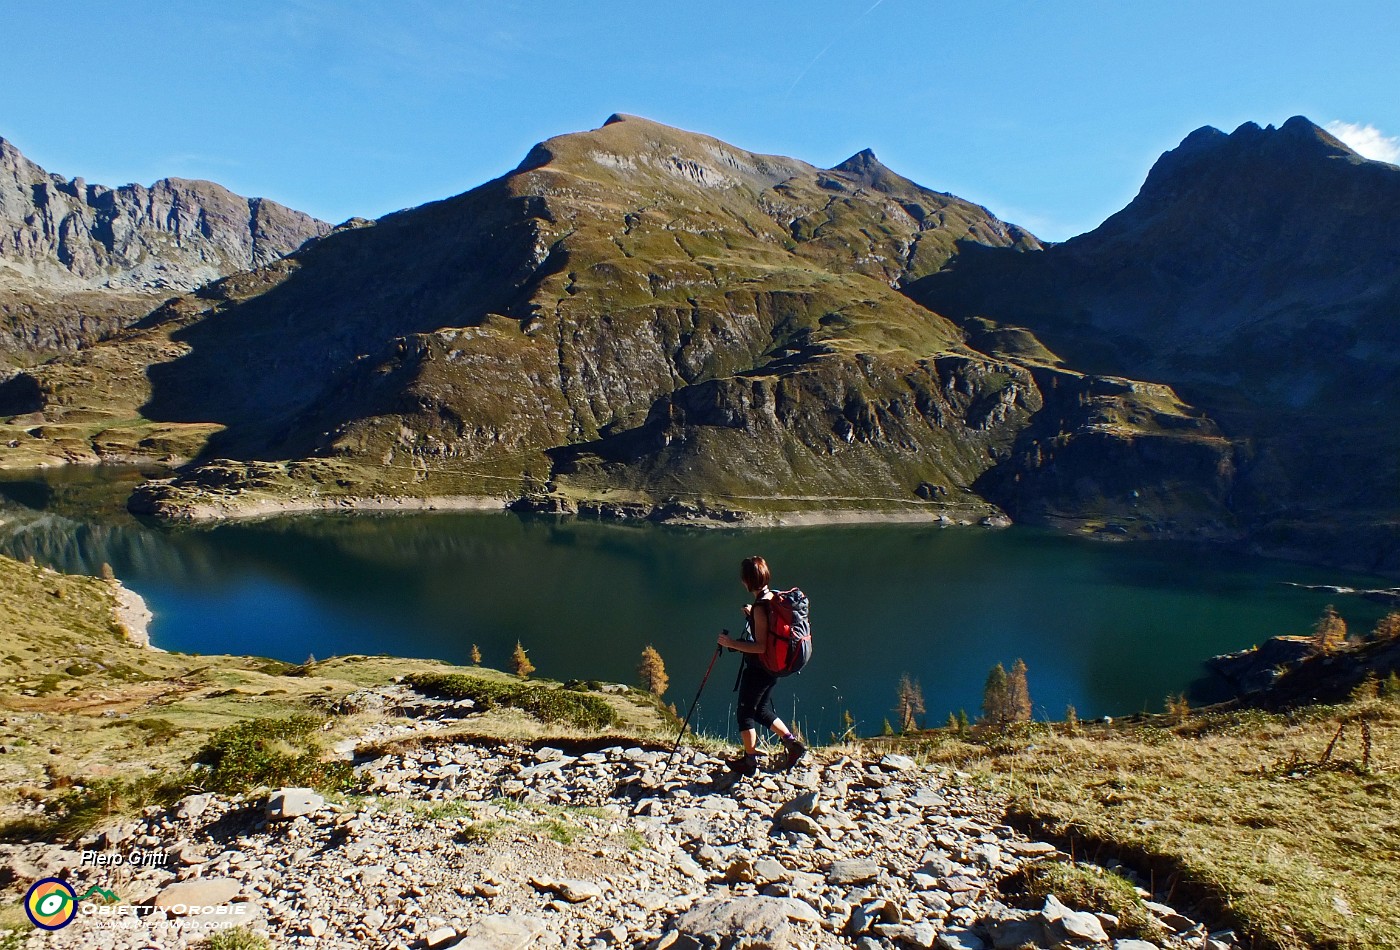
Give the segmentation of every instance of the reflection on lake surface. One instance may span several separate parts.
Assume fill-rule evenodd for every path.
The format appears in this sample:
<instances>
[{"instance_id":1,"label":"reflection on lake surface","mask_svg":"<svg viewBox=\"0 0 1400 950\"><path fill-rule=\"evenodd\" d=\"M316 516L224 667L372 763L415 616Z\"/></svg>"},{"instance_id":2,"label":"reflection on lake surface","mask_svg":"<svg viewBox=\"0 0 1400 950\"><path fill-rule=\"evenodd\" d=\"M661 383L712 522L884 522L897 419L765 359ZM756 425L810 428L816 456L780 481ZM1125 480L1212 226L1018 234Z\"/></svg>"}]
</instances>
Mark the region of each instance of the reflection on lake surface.
<instances>
[{"instance_id":1,"label":"reflection on lake surface","mask_svg":"<svg viewBox=\"0 0 1400 950\"><path fill-rule=\"evenodd\" d=\"M1155 708L1200 675L1202 659L1280 634L1306 632L1331 595L1284 586L1281 581L1367 585L1374 579L1177 544L1110 544L1017 528L999 531L885 525L739 530L665 528L491 514L319 515L179 529L146 526L121 511L129 473L62 472L45 479L0 482L0 552L73 572L96 573L104 561L154 609L153 642L169 650L267 655L294 662L344 653L388 653L467 662L472 644L479 644L486 664L504 668L518 639L543 677L633 681L640 650L653 643L665 659L673 684L667 699L686 708L722 627L739 631L746 597L736 573L743 556L761 553L774 568L776 586L801 585L813 599L814 658L807 671L779 686L779 711L824 740L849 708L862 734L874 734L892 711L898 677L906 672L921 682L931 725L962 707L975 717L988 668L1025 658L1038 717L1059 718L1069 703L1086 717ZM738 658L726 655L712 678L696 718L710 731L726 731ZM1336 605L1356 630L1369 630L1383 607L1350 598Z\"/></svg>"}]
</instances>

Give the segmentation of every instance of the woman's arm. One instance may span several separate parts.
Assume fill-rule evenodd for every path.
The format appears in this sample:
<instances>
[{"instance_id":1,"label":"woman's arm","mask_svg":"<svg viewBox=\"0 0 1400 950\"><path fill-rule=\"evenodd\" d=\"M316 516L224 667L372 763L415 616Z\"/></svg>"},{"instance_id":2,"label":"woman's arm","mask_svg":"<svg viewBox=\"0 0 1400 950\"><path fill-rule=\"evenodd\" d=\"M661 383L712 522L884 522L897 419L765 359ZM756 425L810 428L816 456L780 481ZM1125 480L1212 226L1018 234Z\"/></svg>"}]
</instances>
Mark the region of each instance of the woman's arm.
<instances>
[{"instance_id":1,"label":"woman's arm","mask_svg":"<svg viewBox=\"0 0 1400 950\"><path fill-rule=\"evenodd\" d=\"M766 602L760 602L765 604L765 610L747 610L755 638L751 641L736 640L726 634L721 634L717 640L720 646L750 654L762 654L766 646L768 631L768 616L769 612L766 608Z\"/></svg>"}]
</instances>

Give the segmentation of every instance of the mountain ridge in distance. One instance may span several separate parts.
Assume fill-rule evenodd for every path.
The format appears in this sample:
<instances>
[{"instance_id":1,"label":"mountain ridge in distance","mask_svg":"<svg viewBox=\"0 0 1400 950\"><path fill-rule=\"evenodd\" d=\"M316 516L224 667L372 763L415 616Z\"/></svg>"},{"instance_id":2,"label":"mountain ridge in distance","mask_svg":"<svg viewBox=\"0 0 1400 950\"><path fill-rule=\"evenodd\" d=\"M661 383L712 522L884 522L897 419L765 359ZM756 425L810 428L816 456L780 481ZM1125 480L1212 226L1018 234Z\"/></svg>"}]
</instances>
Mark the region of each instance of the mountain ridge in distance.
<instances>
[{"instance_id":1,"label":"mountain ridge in distance","mask_svg":"<svg viewBox=\"0 0 1400 950\"><path fill-rule=\"evenodd\" d=\"M330 230L326 223L265 198L244 198L213 182L165 177L148 186L133 184L111 187L53 174L28 159L12 142L0 137L0 355L45 355L75 349L123 326L152 309L161 300L238 271L266 265Z\"/></svg>"}]
</instances>

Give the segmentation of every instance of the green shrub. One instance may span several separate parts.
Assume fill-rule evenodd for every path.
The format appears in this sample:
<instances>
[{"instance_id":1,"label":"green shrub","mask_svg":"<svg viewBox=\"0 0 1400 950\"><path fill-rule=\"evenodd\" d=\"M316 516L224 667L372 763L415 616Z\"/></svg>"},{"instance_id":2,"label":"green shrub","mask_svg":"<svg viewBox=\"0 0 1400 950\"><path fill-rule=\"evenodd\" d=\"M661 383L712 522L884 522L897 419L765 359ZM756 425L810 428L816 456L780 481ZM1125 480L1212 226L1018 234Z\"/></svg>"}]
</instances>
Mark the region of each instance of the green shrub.
<instances>
[{"instance_id":1,"label":"green shrub","mask_svg":"<svg viewBox=\"0 0 1400 950\"><path fill-rule=\"evenodd\" d=\"M239 722L216 732L196 755L195 762L209 767L202 784L208 790L226 793L244 792L257 787L304 786L327 791L340 791L351 787L355 780L352 766L345 761L324 762L313 738L322 720L314 716L301 715L282 719L256 719Z\"/></svg>"},{"instance_id":2,"label":"green shrub","mask_svg":"<svg viewBox=\"0 0 1400 950\"><path fill-rule=\"evenodd\" d=\"M34 687L35 692L39 695L47 695L57 690L64 678L61 674L55 673L50 673L43 676L39 682Z\"/></svg>"},{"instance_id":3,"label":"green shrub","mask_svg":"<svg viewBox=\"0 0 1400 950\"><path fill-rule=\"evenodd\" d=\"M268 950L271 946L266 937L240 926L220 930L211 936L201 945L206 950Z\"/></svg>"},{"instance_id":4,"label":"green shrub","mask_svg":"<svg viewBox=\"0 0 1400 950\"><path fill-rule=\"evenodd\" d=\"M421 674L407 678L408 685L425 694L454 699L471 699L482 712L497 707L517 708L544 723L563 722L579 728L600 729L617 724L617 716L612 706L600 697L564 688L553 688L538 684L500 683L461 674Z\"/></svg>"}]
</instances>

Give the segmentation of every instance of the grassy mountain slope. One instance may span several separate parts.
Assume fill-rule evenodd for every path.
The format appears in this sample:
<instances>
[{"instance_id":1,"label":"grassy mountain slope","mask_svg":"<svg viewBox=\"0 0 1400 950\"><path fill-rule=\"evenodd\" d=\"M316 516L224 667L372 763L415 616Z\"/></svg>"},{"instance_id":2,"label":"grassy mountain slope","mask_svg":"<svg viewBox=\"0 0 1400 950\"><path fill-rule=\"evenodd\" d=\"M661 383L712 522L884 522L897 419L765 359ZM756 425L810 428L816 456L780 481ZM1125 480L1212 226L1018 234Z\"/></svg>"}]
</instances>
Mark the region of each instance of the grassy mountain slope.
<instances>
[{"instance_id":1,"label":"grassy mountain slope","mask_svg":"<svg viewBox=\"0 0 1400 950\"><path fill-rule=\"evenodd\" d=\"M138 507L174 517L216 494L225 512L249 498L490 495L563 511L599 498L630 501L630 514L701 506L727 511L847 507L986 515L994 512L973 486L1013 448L1036 417L1093 385L1078 373L1049 372L1057 359L1027 331L988 323L963 329L895 289L937 272L974 246L1036 250L1035 238L968 202L909 183L864 151L831 170L752 152L634 117L615 116L601 128L541 142L512 173L462 195L336 232L288 258L177 298L113 340L18 376L0 394L16 459L151 458L198 462L175 481L138 494ZM1170 393L1152 398L1157 415L1181 416L1180 430L1153 425L1155 453L1171 480L1177 441L1197 453L1200 423ZM1130 435L1142 413L1127 407L1095 437L1136 456ZM1142 401L1132 387L1116 384L1095 398L1124 406ZM1143 465L1134 479L1162 480Z\"/></svg>"}]
</instances>

